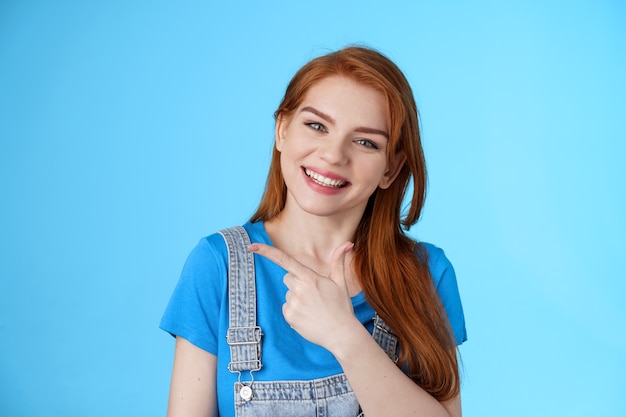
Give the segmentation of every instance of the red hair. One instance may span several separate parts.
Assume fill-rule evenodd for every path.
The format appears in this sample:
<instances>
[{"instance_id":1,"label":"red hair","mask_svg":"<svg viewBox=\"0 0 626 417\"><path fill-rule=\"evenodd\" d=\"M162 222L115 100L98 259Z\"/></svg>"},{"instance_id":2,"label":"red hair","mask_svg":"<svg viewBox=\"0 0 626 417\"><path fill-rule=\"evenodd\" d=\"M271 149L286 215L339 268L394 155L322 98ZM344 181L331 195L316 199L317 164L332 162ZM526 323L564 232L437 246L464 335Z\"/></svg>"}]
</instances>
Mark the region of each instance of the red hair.
<instances>
[{"instance_id":1,"label":"red hair","mask_svg":"<svg viewBox=\"0 0 626 417\"><path fill-rule=\"evenodd\" d=\"M407 159L395 181L386 189L379 188L371 197L356 232L354 250L354 268L368 302L398 337L400 345L399 366L404 366L413 380L438 400L450 399L458 394L460 385L454 337L430 275L425 250L403 232L402 225L407 230L418 221L425 198L426 188L426 166L420 138L417 108L410 85L403 74L393 62L377 51L361 47L349 47L310 61L298 71L288 85L283 99L275 114L275 118L288 117L298 108L310 87L324 78L334 75L345 76L383 93L387 101L390 131L387 158L390 165L397 153L403 153ZM287 191L280 167L280 154L274 147L265 193L251 221L267 221L281 212L285 204ZM402 219L402 203L412 181L411 207Z\"/></svg>"}]
</instances>

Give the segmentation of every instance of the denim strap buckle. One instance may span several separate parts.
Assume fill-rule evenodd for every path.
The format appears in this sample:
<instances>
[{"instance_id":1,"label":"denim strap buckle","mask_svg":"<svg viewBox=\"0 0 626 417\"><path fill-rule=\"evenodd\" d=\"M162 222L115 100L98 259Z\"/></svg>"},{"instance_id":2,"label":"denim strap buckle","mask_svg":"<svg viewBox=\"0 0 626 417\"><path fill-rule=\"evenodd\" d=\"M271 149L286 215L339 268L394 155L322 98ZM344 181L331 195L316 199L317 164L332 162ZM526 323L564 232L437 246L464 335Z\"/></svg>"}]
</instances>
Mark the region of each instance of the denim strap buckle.
<instances>
[{"instance_id":1,"label":"denim strap buckle","mask_svg":"<svg viewBox=\"0 0 626 417\"><path fill-rule=\"evenodd\" d=\"M226 337L230 347L231 361L228 366L229 372L255 371L261 369L261 339L263 334L260 327L256 323L257 314L256 309L256 294L254 256L247 248L250 244L250 238L243 227L238 226L219 231L227 244L229 264L228 269L229 328Z\"/></svg>"},{"instance_id":2,"label":"denim strap buckle","mask_svg":"<svg viewBox=\"0 0 626 417\"><path fill-rule=\"evenodd\" d=\"M374 326L373 337L380 346L384 349L391 360L396 364L399 359L398 352L398 340L396 335L392 332L390 327L382 320L378 314L375 314L374 319Z\"/></svg>"}]
</instances>

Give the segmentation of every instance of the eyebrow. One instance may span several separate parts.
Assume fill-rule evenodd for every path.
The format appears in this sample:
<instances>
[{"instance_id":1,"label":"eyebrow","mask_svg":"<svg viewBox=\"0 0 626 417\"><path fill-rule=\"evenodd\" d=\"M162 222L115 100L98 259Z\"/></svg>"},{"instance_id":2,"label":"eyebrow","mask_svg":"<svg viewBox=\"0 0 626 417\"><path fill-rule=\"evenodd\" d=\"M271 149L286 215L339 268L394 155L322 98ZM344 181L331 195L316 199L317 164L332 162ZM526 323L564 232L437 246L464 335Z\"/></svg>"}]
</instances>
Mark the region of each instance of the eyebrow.
<instances>
[{"instance_id":1,"label":"eyebrow","mask_svg":"<svg viewBox=\"0 0 626 417\"><path fill-rule=\"evenodd\" d=\"M335 123L335 119L319 110L309 106L306 106L301 109L301 112L310 112L333 124ZM377 134L383 136L388 140L389 136L387 132L382 130L368 127L359 127L355 129L355 131L361 133Z\"/></svg>"}]
</instances>

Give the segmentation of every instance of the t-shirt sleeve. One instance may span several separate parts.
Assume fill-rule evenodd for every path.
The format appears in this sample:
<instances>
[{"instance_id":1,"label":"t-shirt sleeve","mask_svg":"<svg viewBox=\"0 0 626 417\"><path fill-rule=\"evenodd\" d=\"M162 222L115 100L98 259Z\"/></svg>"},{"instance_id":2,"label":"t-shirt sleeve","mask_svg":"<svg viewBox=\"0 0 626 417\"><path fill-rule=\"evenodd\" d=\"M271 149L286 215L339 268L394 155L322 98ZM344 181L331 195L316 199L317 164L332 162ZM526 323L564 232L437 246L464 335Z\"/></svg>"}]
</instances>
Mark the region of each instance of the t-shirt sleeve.
<instances>
[{"instance_id":1,"label":"t-shirt sleeve","mask_svg":"<svg viewBox=\"0 0 626 417\"><path fill-rule=\"evenodd\" d=\"M443 250L431 244L423 243L427 250L429 267L435 287L447 315L450 325L455 336L457 345L461 344L467 340L467 336L464 315L455 272L453 266L446 256Z\"/></svg>"},{"instance_id":2,"label":"t-shirt sleeve","mask_svg":"<svg viewBox=\"0 0 626 417\"><path fill-rule=\"evenodd\" d=\"M200 241L187 258L178 282L160 322L160 328L175 336L181 336L193 344L213 354L217 354L218 346L217 342L220 308L226 280L226 270L224 252L225 246L222 240L213 235ZM220 244L224 247L224 251L220 250Z\"/></svg>"}]
</instances>

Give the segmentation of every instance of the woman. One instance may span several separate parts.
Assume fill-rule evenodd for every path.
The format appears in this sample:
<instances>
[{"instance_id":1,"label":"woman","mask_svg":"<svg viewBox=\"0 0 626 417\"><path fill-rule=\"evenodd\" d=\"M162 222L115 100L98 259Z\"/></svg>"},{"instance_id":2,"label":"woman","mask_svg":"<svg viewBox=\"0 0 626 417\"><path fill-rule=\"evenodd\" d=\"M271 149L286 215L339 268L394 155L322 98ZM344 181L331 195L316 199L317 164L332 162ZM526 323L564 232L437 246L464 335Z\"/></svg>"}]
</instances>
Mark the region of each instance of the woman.
<instances>
[{"instance_id":1,"label":"woman","mask_svg":"<svg viewBox=\"0 0 626 417\"><path fill-rule=\"evenodd\" d=\"M373 49L350 47L309 61L293 78L276 113L275 145L265 194L254 216L243 228L225 230L202 240L190 255L160 326L177 337L168 416L359 416L461 416L456 346L466 340L465 325L454 272L443 251L430 244L413 242L402 230L418 222L425 195L426 174L415 103L409 83L394 63ZM401 206L412 179L413 185L409 212L401 220Z\"/></svg>"}]
</instances>

